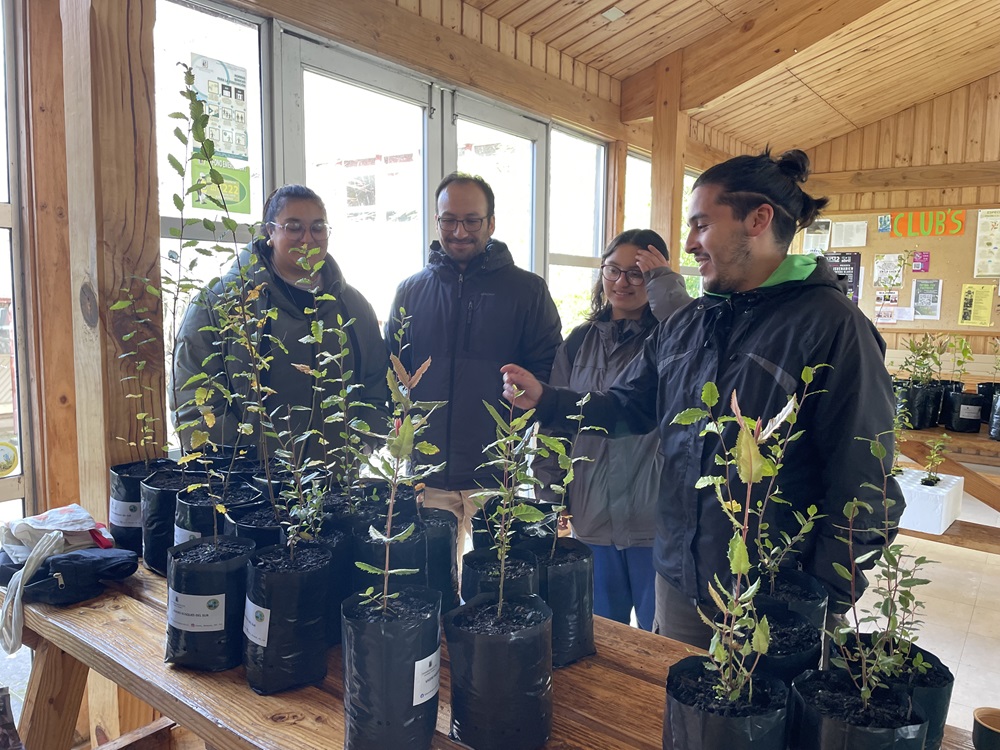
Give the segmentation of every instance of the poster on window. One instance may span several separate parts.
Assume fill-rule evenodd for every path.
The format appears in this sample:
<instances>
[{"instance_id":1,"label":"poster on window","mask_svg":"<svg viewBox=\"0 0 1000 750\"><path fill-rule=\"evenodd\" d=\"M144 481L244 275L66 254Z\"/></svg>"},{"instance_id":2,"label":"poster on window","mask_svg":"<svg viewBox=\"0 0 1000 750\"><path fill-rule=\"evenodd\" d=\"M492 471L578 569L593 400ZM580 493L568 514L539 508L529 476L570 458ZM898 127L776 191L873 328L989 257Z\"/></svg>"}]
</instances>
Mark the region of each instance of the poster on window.
<instances>
[{"instance_id":1,"label":"poster on window","mask_svg":"<svg viewBox=\"0 0 1000 750\"><path fill-rule=\"evenodd\" d=\"M975 266L974 277L979 278L1000 277L1000 209L980 210L978 219L975 252Z\"/></svg>"},{"instance_id":2,"label":"poster on window","mask_svg":"<svg viewBox=\"0 0 1000 750\"><path fill-rule=\"evenodd\" d=\"M875 256L873 285L877 288L887 289L901 287L904 267L904 254L878 254Z\"/></svg>"},{"instance_id":3,"label":"poster on window","mask_svg":"<svg viewBox=\"0 0 1000 750\"><path fill-rule=\"evenodd\" d=\"M992 325L993 297L996 287L991 284L982 285L976 284L963 284L958 321L959 325L987 327Z\"/></svg>"},{"instance_id":4,"label":"poster on window","mask_svg":"<svg viewBox=\"0 0 1000 750\"><path fill-rule=\"evenodd\" d=\"M847 296L857 303L859 298L861 259L860 253L854 252L847 252L843 253L824 253L832 271L844 279L847 285Z\"/></svg>"},{"instance_id":5,"label":"poster on window","mask_svg":"<svg viewBox=\"0 0 1000 750\"><path fill-rule=\"evenodd\" d=\"M914 319L931 319L936 320L940 319L940 312L942 280L936 279L922 279L913 281L912 298L913 315Z\"/></svg>"},{"instance_id":6,"label":"poster on window","mask_svg":"<svg viewBox=\"0 0 1000 750\"><path fill-rule=\"evenodd\" d=\"M247 120L247 70L242 67L203 55L192 53L191 64L194 77L194 88L200 100L204 101L208 121L205 134L213 143L215 151L214 165L223 177L224 183L192 194L192 205L197 208L218 209L209 198L211 194L218 200L223 199L230 213L250 213L250 179Z\"/></svg>"},{"instance_id":7,"label":"poster on window","mask_svg":"<svg viewBox=\"0 0 1000 750\"><path fill-rule=\"evenodd\" d=\"M876 325L885 324L895 324L897 320L898 297L899 293L898 290L878 289L876 295L874 321Z\"/></svg>"},{"instance_id":8,"label":"poster on window","mask_svg":"<svg viewBox=\"0 0 1000 750\"><path fill-rule=\"evenodd\" d=\"M825 252L830 248L831 220L817 220L804 230L802 253L820 253Z\"/></svg>"}]
</instances>

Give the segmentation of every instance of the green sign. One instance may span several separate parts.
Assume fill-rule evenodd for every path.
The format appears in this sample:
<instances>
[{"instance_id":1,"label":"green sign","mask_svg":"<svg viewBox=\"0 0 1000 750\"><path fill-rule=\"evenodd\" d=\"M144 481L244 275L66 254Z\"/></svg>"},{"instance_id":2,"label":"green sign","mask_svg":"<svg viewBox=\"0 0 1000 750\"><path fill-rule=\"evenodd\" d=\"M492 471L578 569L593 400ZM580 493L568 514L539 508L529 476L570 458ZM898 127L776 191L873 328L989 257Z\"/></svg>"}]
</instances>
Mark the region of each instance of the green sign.
<instances>
[{"instance_id":1,"label":"green sign","mask_svg":"<svg viewBox=\"0 0 1000 750\"><path fill-rule=\"evenodd\" d=\"M250 214L251 210L250 199L250 168L236 169L219 166L215 169L223 175L224 181L222 185L218 186L210 184L202 190L191 193L191 205L195 208L218 211L219 207L211 201L210 196L224 203L231 214ZM196 161L191 164L191 176L193 180L197 181L204 177L207 181L209 169L205 162Z\"/></svg>"}]
</instances>

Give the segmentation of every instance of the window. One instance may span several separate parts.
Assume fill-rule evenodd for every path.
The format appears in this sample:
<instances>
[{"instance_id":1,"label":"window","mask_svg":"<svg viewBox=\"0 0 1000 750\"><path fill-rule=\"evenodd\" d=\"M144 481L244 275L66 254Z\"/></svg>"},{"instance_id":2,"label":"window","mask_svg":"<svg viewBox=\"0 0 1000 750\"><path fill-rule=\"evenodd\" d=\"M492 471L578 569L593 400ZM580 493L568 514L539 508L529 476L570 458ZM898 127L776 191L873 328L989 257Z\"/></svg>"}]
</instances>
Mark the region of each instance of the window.
<instances>
[{"instance_id":1,"label":"window","mask_svg":"<svg viewBox=\"0 0 1000 750\"><path fill-rule=\"evenodd\" d=\"M692 192L697 175L685 171L683 188L680 237L677 242L676 246L679 257L680 273L684 275L687 292L693 299L702 295L702 279L693 256L683 250L686 241L688 232L687 223Z\"/></svg>"},{"instance_id":2,"label":"window","mask_svg":"<svg viewBox=\"0 0 1000 750\"><path fill-rule=\"evenodd\" d=\"M652 195L651 184L652 179L651 170L651 160L629 153L626 159L625 193L624 200L624 229L641 228L649 228L651 224L651 199Z\"/></svg>"}]
</instances>

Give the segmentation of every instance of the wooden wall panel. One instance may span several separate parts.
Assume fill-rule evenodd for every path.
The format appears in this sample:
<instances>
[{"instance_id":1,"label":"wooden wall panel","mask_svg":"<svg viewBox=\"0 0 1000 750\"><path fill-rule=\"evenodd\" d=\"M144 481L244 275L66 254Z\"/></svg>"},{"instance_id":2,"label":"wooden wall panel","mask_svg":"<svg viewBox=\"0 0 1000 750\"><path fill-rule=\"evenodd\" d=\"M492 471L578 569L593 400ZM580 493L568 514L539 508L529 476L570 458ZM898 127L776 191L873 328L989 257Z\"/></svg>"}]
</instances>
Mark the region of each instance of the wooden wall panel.
<instances>
[{"instance_id":1,"label":"wooden wall panel","mask_svg":"<svg viewBox=\"0 0 1000 750\"><path fill-rule=\"evenodd\" d=\"M1000 161L1000 73L996 73L934 98L917 104L861 129L855 130L809 150L815 173L862 172L875 169L955 165L993 164ZM921 188L836 194L832 196L830 210L851 211L874 209L911 209L924 207L969 206L990 206L1000 204L1000 173L995 184L985 184L981 176L977 176L974 183ZM827 149L838 157L826 170L821 168ZM965 170L971 178L974 171Z\"/></svg>"}]
</instances>

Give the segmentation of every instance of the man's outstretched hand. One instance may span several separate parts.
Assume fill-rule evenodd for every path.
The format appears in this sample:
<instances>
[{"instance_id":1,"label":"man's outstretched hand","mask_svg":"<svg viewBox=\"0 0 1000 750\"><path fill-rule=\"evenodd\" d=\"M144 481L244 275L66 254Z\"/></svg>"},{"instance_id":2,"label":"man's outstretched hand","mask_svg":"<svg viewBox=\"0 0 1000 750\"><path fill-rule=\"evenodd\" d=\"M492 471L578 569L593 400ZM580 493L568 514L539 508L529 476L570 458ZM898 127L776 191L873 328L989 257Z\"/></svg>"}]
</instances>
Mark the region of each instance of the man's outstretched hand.
<instances>
[{"instance_id":1,"label":"man's outstretched hand","mask_svg":"<svg viewBox=\"0 0 1000 750\"><path fill-rule=\"evenodd\" d=\"M500 368L503 375L503 397L515 406L521 409L526 410L536 407L542 394L542 386L531 372L515 364L507 364Z\"/></svg>"}]
</instances>

